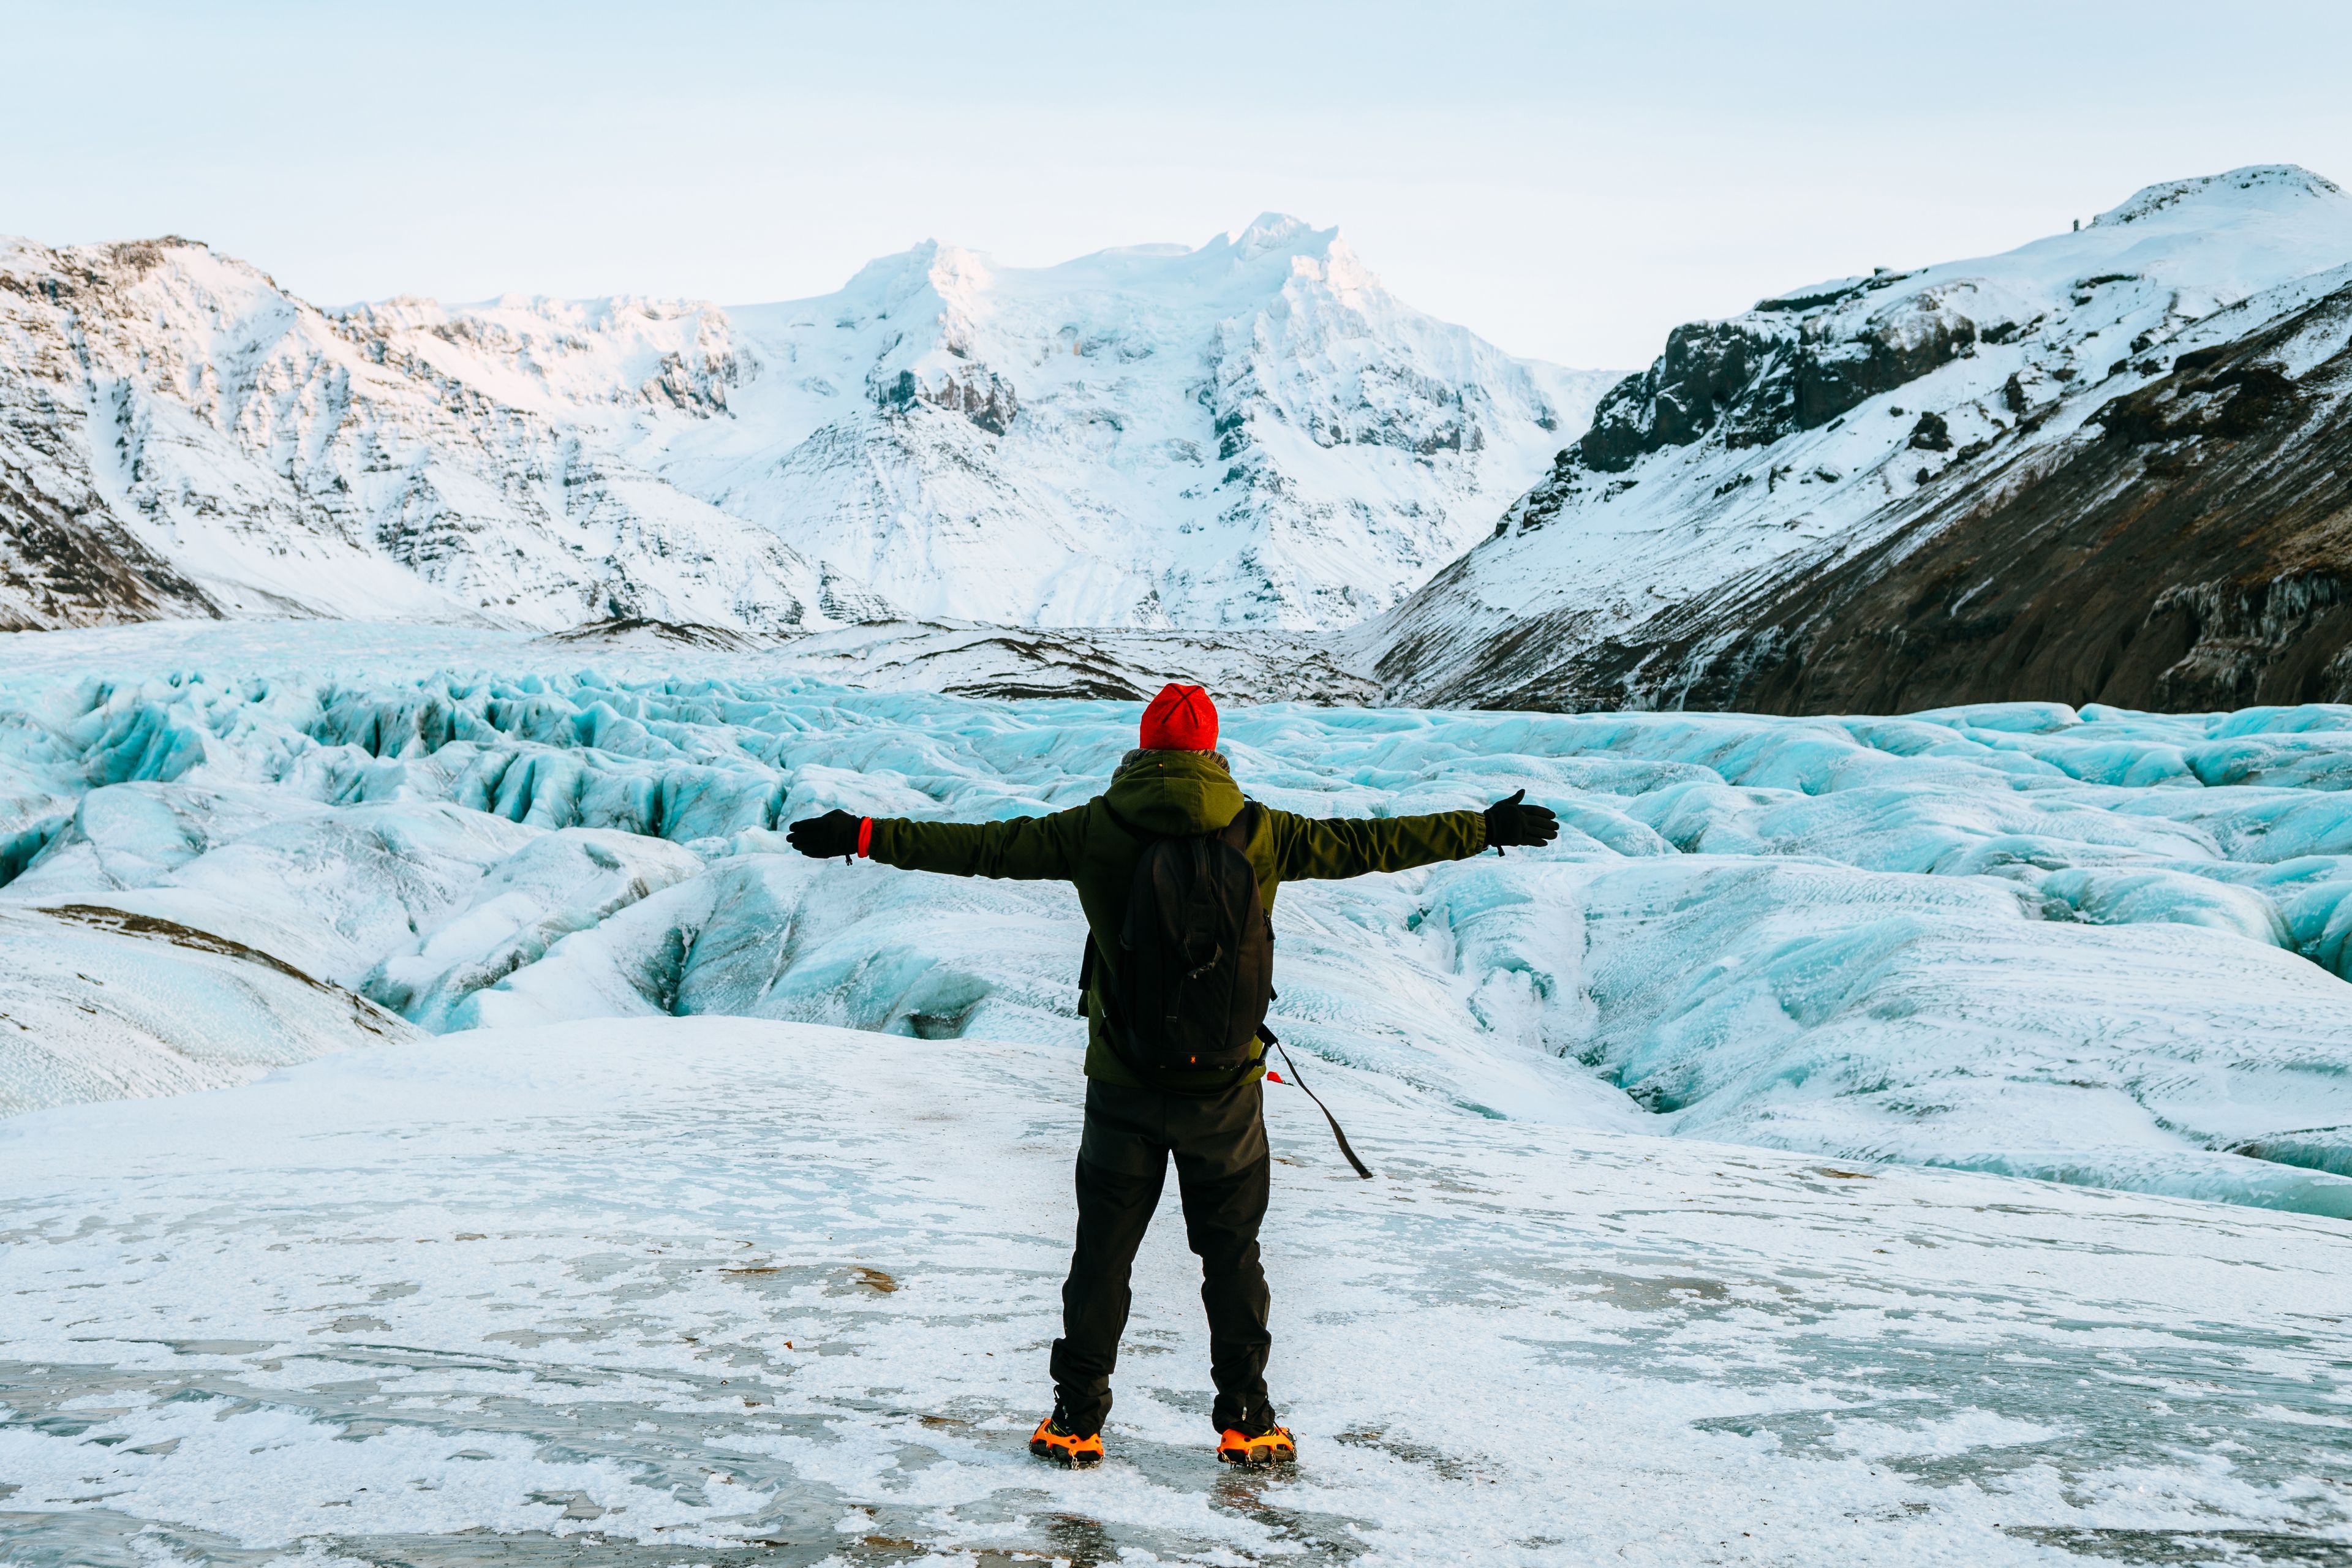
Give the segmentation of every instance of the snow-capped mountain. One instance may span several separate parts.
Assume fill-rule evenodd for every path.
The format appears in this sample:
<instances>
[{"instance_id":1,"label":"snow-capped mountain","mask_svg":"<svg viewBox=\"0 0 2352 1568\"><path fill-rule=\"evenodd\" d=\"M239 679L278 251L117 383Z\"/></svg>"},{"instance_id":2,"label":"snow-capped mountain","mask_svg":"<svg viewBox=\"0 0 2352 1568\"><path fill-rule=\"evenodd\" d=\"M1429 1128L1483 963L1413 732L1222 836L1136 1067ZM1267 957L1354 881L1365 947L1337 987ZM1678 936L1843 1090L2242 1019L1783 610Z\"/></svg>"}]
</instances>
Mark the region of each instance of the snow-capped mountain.
<instances>
[{"instance_id":1,"label":"snow-capped mountain","mask_svg":"<svg viewBox=\"0 0 2352 1568\"><path fill-rule=\"evenodd\" d=\"M648 617L778 633L906 614L1029 625L1337 626L1391 605L1469 543L1581 425L1610 377L1524 362L1396 301L1332 231L1273 215L1202 247L1118 249L1045 269L998 268L979 254L930 243L871 264L834 296L734 310L632 299L447 306L412 299L321 311L252 268L182 239L67 249L0 243L0 624L36 626L206 613L462 620L553 629L604 616Z\"/></svg>"},{"instance_id":2,"label":"snow-capped mountain","mask_svg":"<svg viewBox=\"0 0 2352 1568\"><path fill-rule=\"evenodd\" d=\"M1801 711L1851 705L1878 711L2049 693L2063 700L2179 711L2352 700L2352 267L2251 300L2243 315L2266 323L2235 339L2223 336L2240 311L2225 312L2183 345L2169 373L2099 407L2078 437L1994 465L1884 539L1849 554L1822 557L1692 614L1661 617L1643 661L1673 671L1669 691L1683 705ZM2324 289L2319 298L2278 315L2275 307Z\"/></svg>"},{"instance_id":3,"label":"snow-capped mountain","mask_svg":"<svg viewBox=\"0 0 2352 1568\"><path fill-rule=\"evenodd\" d=\"M2346 635L2320 612L2348 595L2341 474L2352 265L2352 199L2324 177L2273 165L2149 187L2084 226L1995 257L1837 280L1765 300L1742 316L1679 327L1654 364L1610 391L1589 429L1478 547L1356 640L1392 692L1423 701L1571 708L1675 706L1891 711L1943 701L2024 697L2170 707L2304 699Z\"/></svg>"},{"instance_id":4,"label":"snow-capped mountain","mask_svg":"<svg viewBox=\"0 0 2352 1568\"><path fill-rule=\"evenodd\" d=\"M172 615L299 615L565 626L597 613L657 613L782 631L833 613L824 575L776 538L634 468L555 400L517 402L518 379L450 374L409 334L378 329L367 312L331 316L283 292L265 273L185 241L58 249L0 241L0 626L49 626ZM573 309L564 320L595 369L569 386L574 404L676 405L713 372L704 353L712 312L618 301ZM460 321L441 325L451 343L481 340L488 329Z\"/></svg>"}]
</instances>

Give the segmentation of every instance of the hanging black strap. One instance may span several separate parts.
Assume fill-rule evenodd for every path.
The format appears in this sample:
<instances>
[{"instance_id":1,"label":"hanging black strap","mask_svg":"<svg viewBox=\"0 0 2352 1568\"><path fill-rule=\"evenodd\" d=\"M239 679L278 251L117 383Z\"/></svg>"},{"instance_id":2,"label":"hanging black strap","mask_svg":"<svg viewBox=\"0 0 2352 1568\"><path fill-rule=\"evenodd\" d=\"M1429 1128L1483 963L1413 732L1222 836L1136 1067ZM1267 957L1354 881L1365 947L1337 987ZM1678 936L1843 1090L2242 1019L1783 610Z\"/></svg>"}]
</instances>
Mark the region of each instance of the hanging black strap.
<instances>
[{"instance_id":1,"label":"hanging black strap","mask_svg":"<svg viewBox=\"0 0 2352 1568\"><path fill-rule=\"evenodd\" d=\"M1307 1087L1298 1076L1294 1061L1288 1057L1286 1049L1267 1032L1261 1031L1267 1042L1276 1047L1291 1075L1290 1081L1306 1092L1326 1117L1341 1153L1362 1179L1371 1180L1373 1173L1355 1153L1340 1126L1327 1106Z\"/></svg>"}]
</instances>

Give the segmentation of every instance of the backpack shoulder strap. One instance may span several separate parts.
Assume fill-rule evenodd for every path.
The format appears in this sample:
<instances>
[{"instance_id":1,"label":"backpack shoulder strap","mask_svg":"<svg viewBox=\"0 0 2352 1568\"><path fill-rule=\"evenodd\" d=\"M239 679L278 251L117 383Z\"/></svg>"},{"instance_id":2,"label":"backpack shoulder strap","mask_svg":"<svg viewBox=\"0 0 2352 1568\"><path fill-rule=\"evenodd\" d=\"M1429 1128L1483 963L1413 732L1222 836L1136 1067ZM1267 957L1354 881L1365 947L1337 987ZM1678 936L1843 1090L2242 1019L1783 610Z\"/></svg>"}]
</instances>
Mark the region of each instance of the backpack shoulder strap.
<instances>
[{"instance_id":1,"label":"backpack shoulder strap","mask_svg":"<svg viewBox=\"0 0 2352 1568\"><path fill-rule=\"evenodd\" d=\"M1158 1088L1158 1076L1150 1064L1137 1059L1129 1051L1124 1039L1125 1028L1113 986L1095 986L1097 970L1097 950L1092 934L1089 931L1080 973L1081 1007L1090 986L1101 1011L1105 1039L1114 1058L1140 1084ZM1106 795L1094 799L1117 827L1148 846L1158 841L1158 836L1148 833L1109 804Z\"/></svg>"}]
</instances>

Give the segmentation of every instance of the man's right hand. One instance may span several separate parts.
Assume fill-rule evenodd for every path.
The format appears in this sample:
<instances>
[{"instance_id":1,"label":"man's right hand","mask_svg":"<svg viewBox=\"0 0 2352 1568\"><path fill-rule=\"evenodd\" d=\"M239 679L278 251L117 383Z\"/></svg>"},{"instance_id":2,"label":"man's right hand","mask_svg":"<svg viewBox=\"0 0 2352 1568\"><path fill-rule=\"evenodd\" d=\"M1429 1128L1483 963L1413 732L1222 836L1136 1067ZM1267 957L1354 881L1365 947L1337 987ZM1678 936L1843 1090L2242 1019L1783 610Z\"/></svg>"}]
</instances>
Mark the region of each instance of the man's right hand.
<instances>
[{"instance_id":1,"label":"man's right hand","mask_svg":"<svg viewBox=\"0 0 2352 1568\"><path fill-rule=\"evenodd\" d=\"M1532 847L1552 842L1559 835L1559 825L1556 814L1545 806L1523 805L1526 791L1522 789L1510 797L1497 801L1486 809L1486 844L1501 852L1505 847Z\"/></svg>"},{"instance_id":2,"label":"man's right hand","mask_svg":"<svg viewBox=\"0 0 2352 1568\"><path fill-rule=\"evenodd\" d=\"M816 817L792 823L785 834L792 847L807 857L818 858L842 858L854 859L857 853L862 818L837 808Z\"/></svg>"}]
</instances>

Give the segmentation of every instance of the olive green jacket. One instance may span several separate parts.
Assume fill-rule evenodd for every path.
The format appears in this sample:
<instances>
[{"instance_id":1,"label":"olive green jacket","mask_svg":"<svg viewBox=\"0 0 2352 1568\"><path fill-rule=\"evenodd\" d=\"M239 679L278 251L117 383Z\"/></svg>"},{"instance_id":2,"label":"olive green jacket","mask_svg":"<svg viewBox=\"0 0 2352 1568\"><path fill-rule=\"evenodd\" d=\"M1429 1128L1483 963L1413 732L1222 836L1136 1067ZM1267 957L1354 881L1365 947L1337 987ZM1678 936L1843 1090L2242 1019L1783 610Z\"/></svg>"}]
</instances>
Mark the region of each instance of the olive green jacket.
<instances>
[{"instance_id":1,"label":"olive green jacket","mask_svg":"<svg viewBox=\"0 0 2352 1568\"><path fill-rule=\"evenodd\" d=\"M1245 804L1222 757L1209 752L1147 751L1129 754L1103 796L1054 815L980 824L935 823L899 818L874 818L868 851L872 859L891 866L961 876L1067 880L1076 886L1097 954L1085 1004L1090 1027L1085 1070L1090 1078L1131 1087L1137 1083L1108 1041L1100 993L1114 984L1134 867L1150 838L1133 836L1112 818L1111 810L1150 837L1195 836L1228 826ZM1485 816L1476 809L1396 818L1318 820L1263 807L1244 852L1257 870L1261 900L1270 911L1282 881L1343 879L1475 856L1486 847ZM1216 1073L1197 1083L1170 1079L1169 1087L1211 1091L1263 1076L1263 1064L1255 1059L1240 1077Z\"/></svg>"}]
</instances>

